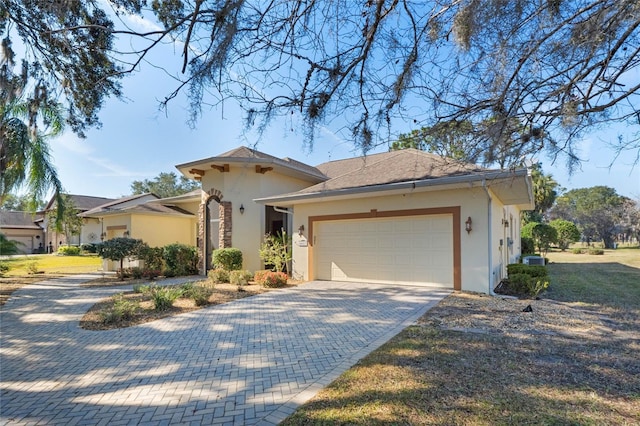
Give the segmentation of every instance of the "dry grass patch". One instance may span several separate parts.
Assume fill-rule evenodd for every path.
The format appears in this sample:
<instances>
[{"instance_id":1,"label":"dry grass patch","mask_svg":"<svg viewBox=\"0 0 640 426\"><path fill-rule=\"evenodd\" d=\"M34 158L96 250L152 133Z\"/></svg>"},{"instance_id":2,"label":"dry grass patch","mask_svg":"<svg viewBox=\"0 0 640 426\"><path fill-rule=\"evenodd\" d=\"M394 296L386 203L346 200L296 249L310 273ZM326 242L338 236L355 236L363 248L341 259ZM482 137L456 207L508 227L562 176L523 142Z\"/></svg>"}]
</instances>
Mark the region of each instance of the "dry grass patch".
<instances>
[{"instance_id":1,"label":"dry grass patch","mask_svg":"<svg viewBox=\"0 0 640 426\"><path fill-rule=\"evenodd\" d=\"M636 265L636 251L607 251L603 257L566 254L549 256L554 263L550 265L551 287L541 300L521 300L466 293L452 294L423 316L417 324L406 329L382 347L362 360L284 421L281 425L338 424L371 425L402 424L418 425L437 424L473 425L551 424L610 425L640 424L640 364L637 357L640 352L640 269ZM565 263L560 260L566 255L581 259L584 263ZM589 261L593 257L609 259L595 264ZM533 312L522 312L530 304Z\"/></svg>"}]
</instances>

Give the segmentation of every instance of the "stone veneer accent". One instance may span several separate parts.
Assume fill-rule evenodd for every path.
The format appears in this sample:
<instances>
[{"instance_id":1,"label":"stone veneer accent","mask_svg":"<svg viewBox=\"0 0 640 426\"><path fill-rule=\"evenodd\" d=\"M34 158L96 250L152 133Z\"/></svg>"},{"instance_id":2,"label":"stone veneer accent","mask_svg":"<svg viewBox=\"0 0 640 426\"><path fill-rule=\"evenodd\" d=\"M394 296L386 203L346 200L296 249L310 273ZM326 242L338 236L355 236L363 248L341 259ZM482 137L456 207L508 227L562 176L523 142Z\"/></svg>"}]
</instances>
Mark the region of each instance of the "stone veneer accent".
<instances>
[{"instance_id":1,"label":"stone veneer accent","mask_svg":"<svg viewBox=\"0 0 640 426\"><path fill-rule=\"evenodd\" d=\"M232 247L232 203L229 201L221 201L219 204L219 248L228 248Z\"/></svg>"}]
</instances>

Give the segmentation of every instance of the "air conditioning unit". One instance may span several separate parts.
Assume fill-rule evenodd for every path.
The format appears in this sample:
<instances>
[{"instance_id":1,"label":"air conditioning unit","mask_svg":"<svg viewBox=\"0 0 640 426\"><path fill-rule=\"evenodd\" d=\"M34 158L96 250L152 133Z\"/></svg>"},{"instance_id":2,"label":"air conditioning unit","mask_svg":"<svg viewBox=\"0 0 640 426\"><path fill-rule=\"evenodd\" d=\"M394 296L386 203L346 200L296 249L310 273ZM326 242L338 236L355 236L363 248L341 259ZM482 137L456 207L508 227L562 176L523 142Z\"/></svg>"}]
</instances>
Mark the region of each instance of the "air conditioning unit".
<instances>
[{"instance_id":1,"label":"air conditioning unit","mask_svg":"<svg viewBox=\"0 0 640 426\"><path fill-rule=\"evenodd\" d=\"M523 258L523 264L530 265L540 265L544 266L545 265L545 261L543 257L537 256L527 256Z\"/></svg>"}]
</instances>

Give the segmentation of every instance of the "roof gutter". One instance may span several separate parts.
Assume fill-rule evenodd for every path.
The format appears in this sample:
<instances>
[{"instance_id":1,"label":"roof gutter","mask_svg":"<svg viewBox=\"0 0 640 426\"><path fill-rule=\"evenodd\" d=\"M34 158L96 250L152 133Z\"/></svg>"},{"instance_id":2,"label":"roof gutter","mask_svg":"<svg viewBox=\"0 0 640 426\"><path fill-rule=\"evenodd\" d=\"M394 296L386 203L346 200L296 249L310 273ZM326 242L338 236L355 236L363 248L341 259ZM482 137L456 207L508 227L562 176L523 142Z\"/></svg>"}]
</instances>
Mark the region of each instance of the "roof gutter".
<instances>
[{"instance_id":1,"label":"roof gutter","mask_svg":"<svg viewBox=\"0 0 640 426\"><path fill-rule=\"evenodd\" d=\"M452 184L459 184L475 182L482 182L482 186L486 186L486 181L496 179L514 177L527 176L528 171L525 168L513 171L497 171L487 173L455 176L431 179L427 179L390 183L386 184L357 187L308 193L294 193L281 196L269 197L254 199L255 202L266 204L270 202L284 202L328 197L331 196L345 196L366 193L430 187Z\"/></svg>"}]
</instances>

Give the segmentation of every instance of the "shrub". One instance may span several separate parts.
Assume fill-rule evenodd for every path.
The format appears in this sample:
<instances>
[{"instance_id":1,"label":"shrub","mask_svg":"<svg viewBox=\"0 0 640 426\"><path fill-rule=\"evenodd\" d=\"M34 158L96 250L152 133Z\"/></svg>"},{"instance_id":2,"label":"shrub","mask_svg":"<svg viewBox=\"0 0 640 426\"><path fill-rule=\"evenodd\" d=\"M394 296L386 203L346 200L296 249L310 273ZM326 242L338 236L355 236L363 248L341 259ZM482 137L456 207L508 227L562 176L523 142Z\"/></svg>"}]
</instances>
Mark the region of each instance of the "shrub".
<instances>
[{"instance_id":1,"label":"shrub","mask_svg":"<svg viewBox=\"0 0 640 426\"><path fill-rule=\"evenodd\" d=\"M254 279L256 283L265 287L272 288L277 288L286 285L288 278L286 274L282 272L262 271L257 271L255 274Z\"/></svg>"},{"instance_id":2,"label":"shrub","mask_svg":"<svg viewBox=\"0 0 640 426\"><path fill-rule=\"evenodd\" d=\"M265 235L264 240L259 251L260 258L264 261L266 265L272 265L274 270L277 272L283 272L287 266L288 262L292 260L291 239L287 237L286 232L283 231L275 236L270 234Z\"/></svg>"},{"instance_id":3,"label":"shrub","mask_svg":"<svg viewBox=\"0 0 640 426\"><path fill-rule=\"evenodd\" d=\"M4 276L10 269L9 265L3 262L0 262L0 277Z\"/></svg>"},{"instance_id":4,"label":"shrub","mask_svg":"<svg viewBox=\"0 0 640 426\"><path fill-rule=\"evenodd\" d=\"M28 274L38 274L39 270L38 266L38 262L34 261L31 262L30 262L26 265L26 269Z\"/></svg>"},{"instance_id":5,"label":"shrub","mask_svg":"<svg viewBox=\"0 0 640 426\"><path fill-rule=\"evenodd\" d=\"M152 280L156 278L161 275L161 271L156 269L149 269L145 268L143 271L143 277Z\"/></svg>"},{"instance_id":6,"label":"shrub","mask_svg":"<svg viewBox=\"0 0 640 426\"><path fill-rule=\"evenodd\" d=\"M513 264L509 264L507 267L508 276L510 277L514 274L526 274L533 277L546 277L548 274L547 268L545 266L537 265Z\"/></svg>"},{"instance_id":7,"label":"shrub","mask_svg":"<svg viewBox=\"0 0 640 426\"><path fill-rule=\"evenodd\" d=\"M162 274L163 276L168 278L175 277L176 275L175 271L167 268L166 270L165 268Z\"/></svg>"},{"instance_id":8,"label":"shrub","mask_svg":"<svg viewBox=\"0 0 640 426\"><path fill-rule=\"evenodd\" d=\"M212 260L217 269L220 268L224 269L228 271L239 270L242 268L243 260L243 256L241 250L234 248L223 248L214 250L212 254Z\"/></svg>"},{"instance_id":9,"label":"shrub","mask_svg":"<svg viewBox=\"0 0 640 426\"><path fill-rule=\"evenodd\" d=\"M521 229L521 237L532 238L538 251L544 255L548 250L551 244L557 242L557 232L555 228L545 223L530 222Z\"/></svg>"},{"instance_id":10,"label":"shrub","mask_svg":"<svg viewBox=\"0 0 640 426\"><path fill-rule=\"evenodd\" d=\"M212 283L216 284L217 283L228 283L230 280L230 276L229 271L219 268L220 269L215 269L209 270L208 274L208 278L210 279Z\"/></svg>"},{"instance_id":11,"label":"shrub","mask_svg":"<svg viewBox=\"0 0 640 426\"><path fill-rule=\"evenodd\" d=\"M534 241L532 238L522 236L521 239L521 252L524 253L531 253L535 252L535 248ZM522 257L526 256L523 253Z\"/></svg>"},{"instance_id":12,"label":"shrub","mask_svg":"<svg viewBox=\"0 0 640 426\"><path fill-rule=\"evenodd\" d=\"M60 246L57 251L58 255L69 256L76 256L80 255L80 251L81 251L80 247L76 246L70 246L66 245L68 246Z\"/></svg>"},{"instance_id":13,"label":"shrub","mask_svg":"<svg viewBox=\"0 0 640 426\"><path fill-rule=\"evenodd\" d=\"M87 253L97 253L97 248L96 244L90 243L85 243L80 246L82 252Z\"/></svg>"},{"instance_id":14,"label":"shrub","mask_svg":"<svg viewBox=\"0 0 640 426\"><path fill-rule=\"evenodd\" d=\"M122 269L118 269L120 270L116 271L116 275L121 281L123 280L131 277L131 269L129 268L126 268Z\"/></svg>"},{"instance_id":15,"label":"shrub","mask_svg":"<svg viewBox=\"0 0 640 426\"><path fill-rule=\"evenodd\" d=\"M604 251L603 249L593 248L589 248L587 253L590 255L604 255Z\"/></svg>"},{"instance_id":16,"label":"shrub","mask_svg":"<svg viewBox=\"0 0 640 426\"><path fill-rule=\"evenodd\" d=\"M183 292L182 296L192 299L197 306L203 306L209 304L209 298L212 293L211 290L198 285L193 285L193 283L187 283L182 285Z\"/></svg>"},{"instance_id":17,"label":"shrub","mask_svg":"<svg viewBox=\"0 0 640 426\"><path fill-rule=\"evenodd\" d=\"M131 267L130 270L131 276L135 279L141 279L143 276L143 269L139 267Z\"/></svg>"},{"instance_id":18,"label":"shrub","mask_svg":"<svg viewBox=\"0 0 640 426\"><path fill-rule=\"evenodd\" d=\"M522 296L536 297L541 292L547 289L549 285L548 272L546 266L536 265L511 264L507 266L508 278L501 281L499 285L495 288L496 293L503 294Z\"/></svg>"},{"instance_id":19,"label":"shrub","mask_svg":"<svg viewBox=\"0 0 640 426\"><path fill-rule=\"evenodd\" d=\"M174 243L176 244L169 244L163 248L163 256L166 268L174 272L174 276L181 276L197 274L198 270L197 266L198 260L197 250L195 247L183 244Z\"/></svg>"},{"instance_id":20,"label":"shrub","mask_svg":"<svg viewBox=\"0 0 640 426\"><path fill-rule=\"evenodd\" d=\"M247 285L249 281L253 279L253 275L250 271L244 270L233 271L229 272L229 282L234 285L240 286Z\"/></svg>"},{"instance_id":21,"label":"shrub","mask_svg":"<svg viewBox=\"0 0 640 426\"><path fill-rule=\"evenodd\" d=\"M584 254L585 252L585 250L581 248L572 248L571 251L574 254Z\"/></svg>"},{"instance_id":22,"label":"shrub","mask_svg":"<svg viewBox=\"0 0 640 426\"><path fill-rule=\"evenodd\" d=\"M121 292L120 294L113 296L113 305L111 309L101 313L102 318L104 323L107 324L117 323L122 321L132 319L139 307L139 303L125 299L123 294Z\"/></svg>"},{"instance_id":23,"label":"shrub","mask_svg":"<svg viewBox=\"0 0 640 426\"><path fill-rule=\"evenodd\" d=\"M158 271L157 277L165 267L163 255L163 248L157 247L149 247L145 242L138 247L137 257L144 262L144 266L145 270Z\"/></svg>"},{"instance_id":24,"label":"shrub","mask_svg":"<svg viewBox=\"0 0 640 426\"><path fill-rule=\"evenodd\" d=\"M166 287L154 287L151 292L151 296L153 301L155 310L159 311L163 311L169 309L173 304L183 293L183 289L179 287L168 286Z\"/></svg>"}]
</instances>

